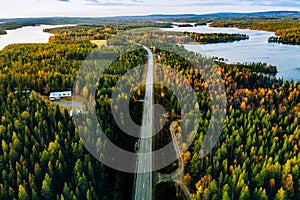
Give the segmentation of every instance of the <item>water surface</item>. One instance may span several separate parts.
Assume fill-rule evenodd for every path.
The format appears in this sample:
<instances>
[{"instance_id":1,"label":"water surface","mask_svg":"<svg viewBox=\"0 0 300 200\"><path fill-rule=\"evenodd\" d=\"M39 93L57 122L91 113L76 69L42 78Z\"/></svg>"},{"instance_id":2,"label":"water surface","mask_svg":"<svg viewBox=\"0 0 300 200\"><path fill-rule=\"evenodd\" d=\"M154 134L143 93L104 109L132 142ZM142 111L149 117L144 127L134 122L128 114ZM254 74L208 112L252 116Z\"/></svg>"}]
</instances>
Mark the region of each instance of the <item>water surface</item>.
<instances>
[{"instance_id":1,"label":"water surface","mask_svg":"<svg viewBox=\"0 0 300 200\"><path fill-rule=\"evenodd\" d=\"M6 46L10 44L25 43L47 43L49 39L53 34L45 32L43 32L43 29L49 28L53 28L67 26L75 26L73 25L41 25L37 26L27 26L20 28L12 30L7 30L7 34L5 35L0 35L0 50L1 50Z\"/></svg>"},{"instance_id":2,"label":"water surface","mask_svg":"<svg viewBox=\"0 0 300 200\"><path fill-rule=\"evenodd\" d=\"M186 49L196 52L204 52L209 55L214 56L221 58L225 58L227 63L246 62L264 62L272 65L276 65L278 70L277 77L281 77L285 80L291 80L300 81L300 45L286 45L274 43L268 43L268 38L275 35L273 32L250 30L246 29L228 28L215 28L207 26L199 26L195 27L176 27L163 29L163 30L184 32L183 31L202 33L235 33L246 34L250 36L249 40L235 42L229 43L207 44L201 45L197 44L193 44L185 45Z\"/></svg>"}]
</instances>

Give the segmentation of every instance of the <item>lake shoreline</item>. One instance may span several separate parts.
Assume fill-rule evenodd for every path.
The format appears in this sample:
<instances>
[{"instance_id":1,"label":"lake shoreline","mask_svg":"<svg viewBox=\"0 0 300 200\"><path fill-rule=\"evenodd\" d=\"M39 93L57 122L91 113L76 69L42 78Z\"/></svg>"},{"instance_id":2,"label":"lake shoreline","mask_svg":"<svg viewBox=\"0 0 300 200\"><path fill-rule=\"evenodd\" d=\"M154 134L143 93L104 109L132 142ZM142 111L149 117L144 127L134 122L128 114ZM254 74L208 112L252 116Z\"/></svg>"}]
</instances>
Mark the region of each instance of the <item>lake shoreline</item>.
<instances>
[{"instance_id":1,"label":"lake shoreline","mask_svg":"<svg viewBox=\"0 0 300 200\"><path fill-rule=\"evenodd\" d=\"M165 28L160 30L166 31L183 32L212 33L245 34L249 35L249 40L238 41L227 43L205 44L188 44L184 45L187 50L197 53L212 57L224 58L228 64L256 62L266 63L272 65L277 66L278 71L277 78L283 78L284 81L289 80L300 81L300 71L296 69L300 67L300 45L286 45L275 43L268 43L268 37L275 36L275 32L267 31L233 28L220 28L210 27L208 24L203 26L187 27L181 27Z\"/></svg>"},{"instance_id":2,"label":"lake shoreline","mask_svg":"<svg viewBox=\"0 0 300 200\"><path fill-rule=\"evenodd\" d=\"M30 43L48 43L49 39L54 34L46 32L45 33L44 29L55 28L59 27L72 26L76 26L76 24L70 24L54 25L40 24L42 25L32 26L24 26L20 28L10 30L6 30L7 34L3 35L0 35L0 50L2 50L7 46L11 44Z\"/></svg>"}]
</instances>

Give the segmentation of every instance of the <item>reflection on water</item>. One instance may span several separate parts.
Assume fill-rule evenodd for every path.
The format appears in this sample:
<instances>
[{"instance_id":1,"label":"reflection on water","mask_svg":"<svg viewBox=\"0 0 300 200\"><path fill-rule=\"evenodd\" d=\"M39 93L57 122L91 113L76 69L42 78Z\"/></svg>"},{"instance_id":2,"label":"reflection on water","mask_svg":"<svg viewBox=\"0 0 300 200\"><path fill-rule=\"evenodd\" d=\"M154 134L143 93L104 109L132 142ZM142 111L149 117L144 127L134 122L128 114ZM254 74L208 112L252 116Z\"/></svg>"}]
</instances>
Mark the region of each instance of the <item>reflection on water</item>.
<instances>
[{"instance_id":1,"label":"reflection on water","mask_svg":"<svg viewBox=\"0 0 300 200\"><path fill-rule=\"evenodd\" d=\"M227 59L227 62L233 63L236 62L265 62L272 65L276 65L278 69L278 73L277 77L282 77L286 80L292 80L300 81L300 45L285 45L272 43L268 43L268 38L275 35L273 32L250 30L246 29L228 28L214 28L206 26L199 26L197 27L176 27L162 30L174 31L178 31L183 32L183 31L205 33L235 33L246 34L250 36L249 40L242 41L230 43L206 44L205 45L193 44L185 45L186 49L196 52L204 52L208 55L214 56Z\"/></svg>"}]
</instances>

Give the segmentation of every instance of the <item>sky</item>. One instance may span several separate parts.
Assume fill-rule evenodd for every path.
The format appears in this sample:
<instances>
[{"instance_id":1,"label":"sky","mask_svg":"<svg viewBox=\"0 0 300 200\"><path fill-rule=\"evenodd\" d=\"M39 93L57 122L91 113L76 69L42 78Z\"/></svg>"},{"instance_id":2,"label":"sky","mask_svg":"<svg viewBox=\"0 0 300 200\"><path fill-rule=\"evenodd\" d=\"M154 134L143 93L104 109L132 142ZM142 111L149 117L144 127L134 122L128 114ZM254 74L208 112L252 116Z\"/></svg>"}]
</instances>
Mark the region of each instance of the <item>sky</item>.
<instances>
[{"instance_id":1,"label":"sky","mask_svg":"<svg viewBox=\"0 0 300 200\"><path fill-rule=\"evenodd\" d=\"M260 11L285 10L300 11L300 0L2 0L0 11L0 18L38 17L60 16L79 17L97 17L112 16L137 15L160 14L202 14L220 12L249 12Z\"/></svg>"}]
</instances>

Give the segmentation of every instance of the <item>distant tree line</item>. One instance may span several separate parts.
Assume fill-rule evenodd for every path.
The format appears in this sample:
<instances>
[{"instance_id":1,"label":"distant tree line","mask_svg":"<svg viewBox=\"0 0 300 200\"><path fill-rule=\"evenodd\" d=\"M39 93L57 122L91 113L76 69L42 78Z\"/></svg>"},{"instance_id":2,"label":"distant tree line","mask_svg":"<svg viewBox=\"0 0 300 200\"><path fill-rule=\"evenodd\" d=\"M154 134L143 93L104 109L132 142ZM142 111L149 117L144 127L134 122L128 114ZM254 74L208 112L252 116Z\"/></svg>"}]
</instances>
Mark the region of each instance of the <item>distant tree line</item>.
<instances>
[{"instance_id":1,"label":"distant tree line","mask_svg":"<svg viewBox=\"0 0 300 200\"><path fill-rule=\"evenodd\" d=\"M201 44L205 44L220 43L234 42L235 41L248 40L249 38L249 36L245 34L236 34L218 33L202 33L188 32L184 32L185 35L193 39L197 42Z\"/></svg>"},{"instance_id":2,"label":"distant tree line","mask_svg":"<svg viewBox=\"0 0 300 200\"><path fill-rule=\"evenodd\" d=\"M286 44L299 45L300 43L300 27L299 18L296 18L292 19L289 18L285 19L271 20L257 19L253 20L241 19L236 20L232 19L224 20L217 20L213 23L209 25L212 27L235 27L245 29L271 31L275 32L275 37L273 36L268 39L269 42L272 42Z\"/></svg>"}]
</instances>

